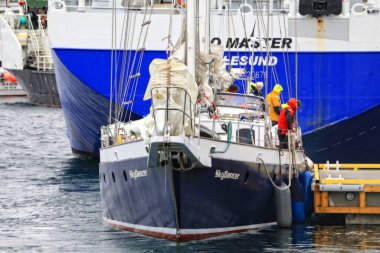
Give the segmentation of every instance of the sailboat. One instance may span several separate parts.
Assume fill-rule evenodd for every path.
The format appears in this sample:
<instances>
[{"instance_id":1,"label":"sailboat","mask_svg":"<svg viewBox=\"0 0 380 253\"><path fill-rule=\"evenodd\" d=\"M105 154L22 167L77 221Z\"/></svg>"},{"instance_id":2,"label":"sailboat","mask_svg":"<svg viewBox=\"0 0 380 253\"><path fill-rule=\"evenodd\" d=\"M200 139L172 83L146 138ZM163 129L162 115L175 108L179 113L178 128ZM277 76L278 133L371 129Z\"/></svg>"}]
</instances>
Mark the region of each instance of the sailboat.
<instances>
[{"instance_id":1,"label":"sailboat","mask_svg":"<svg viewBox=\"0 0 380 253\"><path fill-rule=\"evenodd\" d=\"M288 190L292 181L305 167L305 158L300 131L289 133L289 147L281 150L276 144L276 136L271 135L271 123L262 104L262 98L254 95L223 92L230 81L223 64L223 47L208 44L207 18L209 11L208 1L188 1L186 8L186 23L185 36L181 36L178 48L185 49L185 62L178 50L169 51L167 59L154 59L150 66L150 81L143 99L151 99L150 114L140 120L131 121L128 113L133 103L137 79L141 76L139 63L143 54L144 42L138 45L140 55L120 57L115 53L111 74L121 67L128 69L126 76L118 77L111 75L111 92L115 98L113 102L115 109L110 115L109 124L101 127L101 141L99 173L102 213L105 223L125 230L176 241L186 241L239 232L274 225L276 221L275 189L282 191ZM140 38L145 38L150 22L148 14L141 24ZM121 59L132 64L125 67Z\"/></svg>"}]
</instances>

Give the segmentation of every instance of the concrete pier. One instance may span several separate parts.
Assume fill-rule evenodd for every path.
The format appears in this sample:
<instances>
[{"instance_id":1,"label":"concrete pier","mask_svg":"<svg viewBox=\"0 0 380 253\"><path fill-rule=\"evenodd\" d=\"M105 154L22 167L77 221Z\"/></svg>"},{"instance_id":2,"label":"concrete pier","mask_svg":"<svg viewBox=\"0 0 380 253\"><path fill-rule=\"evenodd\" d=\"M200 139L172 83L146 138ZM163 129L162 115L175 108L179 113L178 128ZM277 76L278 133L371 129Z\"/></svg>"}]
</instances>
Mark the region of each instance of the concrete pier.
<instances>
[{"instance_id":1,"label":"concrete pier","mask_svg":"<svg viewBox=\"0 0 380 253\"><path fill-rule=\"evenodd\" d=\"M314 164L314 178L312 188L314 192L314 208L316 214L341 214L345 215L345 220L346 224L380 224L380 164L338 164L340 163L331 164L327 162L326 164Z\"/></svg>"}]
</instances>

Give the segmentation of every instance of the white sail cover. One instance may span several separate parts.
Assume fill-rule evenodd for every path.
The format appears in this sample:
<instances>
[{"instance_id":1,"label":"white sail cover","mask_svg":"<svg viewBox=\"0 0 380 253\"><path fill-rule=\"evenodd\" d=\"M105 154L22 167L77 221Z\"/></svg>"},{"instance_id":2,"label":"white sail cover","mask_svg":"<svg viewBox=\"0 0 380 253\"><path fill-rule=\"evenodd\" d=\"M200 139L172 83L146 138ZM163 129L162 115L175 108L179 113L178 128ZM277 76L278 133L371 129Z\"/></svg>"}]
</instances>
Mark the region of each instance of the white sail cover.
<instances>
[{"instance_id":1,"label":"white sail cover","mask_svg":"<svg viewBox=\"0 0 380 253\"><path fill-rule=\"evenodd\" d=\"M144 96L144 100L151 99L151 92L152 88L162 87L167 86L174 86L181 87L187 90L193 102L195 102L198 94L198 87L192 75L184 64L178 60L154 59L150 65L149 70L151 77ZM160 94L166 97L166 91L165 94Z\"/></svg>"},{"instance_id":2,"label":"white sail cover","mask_svg":"<svg viewBox=\"0 0 380 253\"><path fill-rule=\"evenodd\" d=\"M215 45L211 44L210 47L210 53L208 54L201 52L197 55L197 72L199 76L199 81L200 85L199 89L200 97L200 102L202 106L210 107L210 102L214 100L213 95L213 88L224 91L233 81L232 76L226 71L223 60L224 47L219 45ZM208 76L212 76L212 81L211 83ZM210 86L210 82L211 84L213 87Z\"/></svg>"},{"instance_id":3,"label":"white sail cover","mask_svg":"<svg viewBox=\"0 0 380 253\"><path fill-rule=\"evenodd\" d=\"M158 135L163 132L167 120L170 123L171 135L180 135L184 132L188 136L191 132L192 126L192 122L190 118L184 116L183 111L188 115L194 115L194 107L198 94L198 87L193 77L185 65L180 61L173 59L169 60L163 59L154 59L149 68L151 77L144 96L144 100L152 99L152 88L153 90L153 97L151 114L154 111L155 124ZM168 119L166 119L166 111L160 109L168 107L172 109L179 109L169 111ZM167 87L180 87L178 88L173 88L167 89ZM186 91L189 97L185 96L185 91Z\"/></svg>"}]
</instances>

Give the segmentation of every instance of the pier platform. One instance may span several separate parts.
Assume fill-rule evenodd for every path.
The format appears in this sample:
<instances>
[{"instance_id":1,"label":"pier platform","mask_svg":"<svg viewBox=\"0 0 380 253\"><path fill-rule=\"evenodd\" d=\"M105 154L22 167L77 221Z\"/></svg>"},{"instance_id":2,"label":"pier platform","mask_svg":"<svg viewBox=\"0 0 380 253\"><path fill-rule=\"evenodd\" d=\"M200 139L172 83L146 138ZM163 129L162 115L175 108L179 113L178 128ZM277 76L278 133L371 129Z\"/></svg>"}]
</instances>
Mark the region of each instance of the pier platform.
<instances>
[{"instance_id":1,"label":"pier platform","mask_svg":"<svg viewBox=\"0 0 380 253\"><path fill-rule=\"evenodd\" d=\"M380 164L338 164L340 163L331 164L328 162L325 164L314 164L314 178L312 188L314 192L314 209L316 214L340 214L345 215L345 224L380 224Z\"/></svg>"}]
</instances>

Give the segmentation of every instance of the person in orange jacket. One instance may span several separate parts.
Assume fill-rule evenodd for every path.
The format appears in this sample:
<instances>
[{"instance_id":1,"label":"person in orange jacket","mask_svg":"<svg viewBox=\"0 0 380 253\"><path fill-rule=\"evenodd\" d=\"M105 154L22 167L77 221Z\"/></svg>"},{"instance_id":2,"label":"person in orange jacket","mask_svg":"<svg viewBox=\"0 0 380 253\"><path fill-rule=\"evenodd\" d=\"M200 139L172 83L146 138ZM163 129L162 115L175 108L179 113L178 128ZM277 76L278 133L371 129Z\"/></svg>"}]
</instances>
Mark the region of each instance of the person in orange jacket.
<instances>
[{"instance_id":1,"label":"person in orange jacket","mask_svg":"<svg viewBox=\"0 0 380 253\"><path fill-rule=\"evenodd\" d=\"M270 119L272 122L272 126L274 126L278 124L278 120L280 112L281 103L280 102L280 94L283 90L282 86L280 84L276 84L271 92L266 96L266 100L269 107L269 115Z\"/></svg>"},{"instance_id":2,"label":"person in orange jacket","mask_svg":"<svg viewBox=\"0 0 380 253\"><path fill-rule=\"evenodd\" d=\"M287 131L289 130L293 130L294 126L295 118L295 112L301 107L301 103L300 101L295 99L296 98L290 98L288 102L287 103L288 106L282 109L279 116L278 125L278 136L280 143L280 148L287 148L288 146L288 142Z\"/></svg>"}]
</instances>

